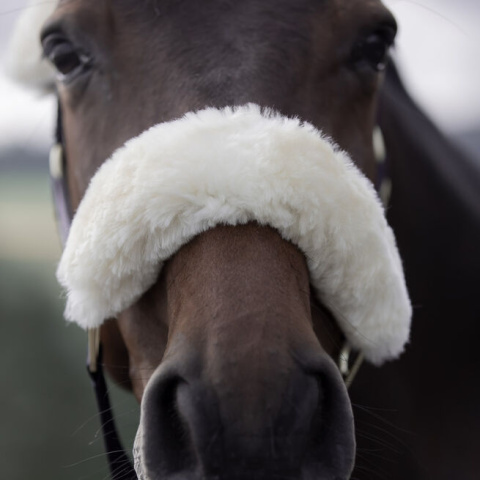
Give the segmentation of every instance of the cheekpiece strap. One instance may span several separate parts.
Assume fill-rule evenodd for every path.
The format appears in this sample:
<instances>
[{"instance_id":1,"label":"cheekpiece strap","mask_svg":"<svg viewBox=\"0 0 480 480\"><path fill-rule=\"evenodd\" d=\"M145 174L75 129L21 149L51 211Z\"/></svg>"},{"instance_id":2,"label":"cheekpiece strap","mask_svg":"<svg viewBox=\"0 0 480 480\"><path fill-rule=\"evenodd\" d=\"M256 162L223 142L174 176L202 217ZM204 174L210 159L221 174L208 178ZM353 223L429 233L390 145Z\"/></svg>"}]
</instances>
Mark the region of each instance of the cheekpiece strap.
<instances>
[{"instance_id":1,"label":"cheekpiece strap","mask_svg":"<svg viewBox=\"0 0 480 480\"><path fill-rule=\"evenodd\" d=\"M388 206L390 200L392 188L392 183L388 173L387 154L384 137L381 129L379 125L376 125L373 131L373 146L377 169L377 174L375 184L376 189L384 207Z\"/></svg>"},{"instance_id":2,"label":"cheekpiece strap","mask_svg":"<svg viewBox=\"0 0 480 480\"><path fill-rule=\"evenodd\" d=\"M99 413L105 448L112 480L136 480L137 476L131 462L122 445L117 431L109 398L108 389L103 372L100 338L100 328L88 330L88 345L87 368L95 393ZM55 138L56 142L51 148L49 158L50 178L57 221L57 228L63 247L65 245L70 229L72 216L65 173L66 157L65 159L61 108L59 102Z\"/></svg>"},{"instance_id":3,"label":"cheekpiece strap","mask_svg":"<svg viewBox=\"0 0 480 480\"><path fill-rule=\"evenodd\" d=\"M65 174L65 167L66 161L64 151L64 140L62 124L62 114L60 104L58 101L57 120L55 135L55 144L51 147L49 158L50 179L56 215L58 232L63 246L65 246L68 236L71 224L72 215L68 192L68 186Z\"/></svg>"}]
</instances>

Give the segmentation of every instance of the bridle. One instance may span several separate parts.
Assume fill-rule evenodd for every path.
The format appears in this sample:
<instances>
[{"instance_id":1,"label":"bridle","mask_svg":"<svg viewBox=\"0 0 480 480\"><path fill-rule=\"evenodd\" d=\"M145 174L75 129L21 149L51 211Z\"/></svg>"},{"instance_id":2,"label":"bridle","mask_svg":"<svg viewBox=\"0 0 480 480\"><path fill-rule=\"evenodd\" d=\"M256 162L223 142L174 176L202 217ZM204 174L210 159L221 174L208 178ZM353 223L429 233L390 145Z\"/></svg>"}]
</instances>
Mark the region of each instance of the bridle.
<instances>
[{"instance_id":1,"label":"bridle","mask_svg":"<svg viewBox=\"0 0 480 480\"><path fill-rule=\"evenodd\" d=\"M94 389L102 427L103 438L112 480L136 480L137 476L131 462L122 445L116 428L105 378L103 373L102 350L100 339L100 328L88 330L88 342L87 369ZM49 158L51 183L56 214L58 231L63 245L65 245L69 232L73 216L65 173L66 169L66 161L60 101L58 104L58 111L55 138L55 143L51 149ZM387 206L390 195L391 183L387 171L385 146L380 128L378 126L374 129L373 142L377 167L377 181L376 188L383 203ZM359 353L353 358L350 345L346 341L337 360L337 365L344 379L347 388L351 385L363 362L363 354Z\"/></svg>"},{"instance_id":2,"label":"bridle","mask_svg":"<svg viewBox=\"0 0 480 480\"><path fill-rule=\"evenodd\" d=\"M88 330L88 341L87 370L92 382L99 412L104 444L112 480L136 480L137 476L130 459L126 453L119 437L114 419L107 386L103 371L102 356L102 350L100 340L100 328ZM51 149L49 158L50 176L58 230L63 247L67 239L73 216L69 196L65 172L66 163L62 122L62 116L60 103L58 103L58 110L55 137L55 143Z\"/></svg>"}]
</instances>

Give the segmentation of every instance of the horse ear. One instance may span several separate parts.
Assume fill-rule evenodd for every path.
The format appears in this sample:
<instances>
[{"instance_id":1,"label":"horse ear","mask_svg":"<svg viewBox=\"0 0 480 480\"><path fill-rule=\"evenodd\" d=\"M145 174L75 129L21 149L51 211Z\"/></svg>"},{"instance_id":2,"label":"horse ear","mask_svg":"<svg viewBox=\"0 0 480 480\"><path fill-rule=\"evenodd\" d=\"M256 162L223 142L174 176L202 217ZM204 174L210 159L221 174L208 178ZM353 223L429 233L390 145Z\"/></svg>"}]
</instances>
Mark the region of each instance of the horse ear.
<instances>
[{"instance_id":1,"label":"horse ear","mask_svg":"<svg viewBox=\"0 0 480 480\"><path fill-rule=\"evenodd\" d=\"M46 20L53 12L58 4L57 0L30 0L25 7L16 24L8 48L5 61L5 73L14 81L41 93L50 93L54 91L55 71L43 55L40 40L40 32Z\"/></svg>"}]
</instances>

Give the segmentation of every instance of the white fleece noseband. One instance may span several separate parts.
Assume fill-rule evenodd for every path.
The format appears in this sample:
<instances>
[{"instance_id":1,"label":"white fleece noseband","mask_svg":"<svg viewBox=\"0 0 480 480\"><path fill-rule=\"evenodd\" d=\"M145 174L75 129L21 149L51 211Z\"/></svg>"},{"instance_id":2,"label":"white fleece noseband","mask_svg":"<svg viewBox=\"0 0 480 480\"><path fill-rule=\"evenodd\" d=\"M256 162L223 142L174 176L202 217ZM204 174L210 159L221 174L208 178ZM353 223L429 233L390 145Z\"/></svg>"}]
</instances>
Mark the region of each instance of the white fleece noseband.
<instances>
[{"instance_id":1,"label":"white fleece noseband","mask_svg":"<svg viewBox=\"0 0 480 480\"><path fill-rule=\"evenodd\" d=\"M235 225L253 221L276 228L284 238L296 244L306 256L313 286L318 297L331 310L352 346L362 351L367 359L377 364L400 355L409 336L411 309L399 256L393 234L385 219L383 209L371 184L358 170L347 155L331 143L311 125L270 113L262 113L257 106L251 105L236 109L210 109L188 114L183 119L157 125L128 142L105 162L93 178L77 212L57 273L59 280L68 292L66 317L86 328L93 328L130 306L155 282L165 260L196 235L219 224Z\"/></svg>"}]
</instances>

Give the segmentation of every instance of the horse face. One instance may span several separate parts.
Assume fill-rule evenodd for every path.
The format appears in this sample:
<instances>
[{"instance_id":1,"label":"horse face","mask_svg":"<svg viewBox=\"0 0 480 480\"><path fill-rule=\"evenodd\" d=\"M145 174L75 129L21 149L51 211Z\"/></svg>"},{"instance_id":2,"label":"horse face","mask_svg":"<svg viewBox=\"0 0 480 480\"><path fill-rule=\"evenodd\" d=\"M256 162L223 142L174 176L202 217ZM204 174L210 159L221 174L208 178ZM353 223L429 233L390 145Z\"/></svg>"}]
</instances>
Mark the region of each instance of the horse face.
<instances>
[{"instance_id":1,"label":"horse face","mask_svg":"<svg viewBox=\"0 0 480 480\"><path fill-rule=\"evenodd\" d=\"M353 465L354 445L352 416L344 384L330 357L338 355L342 337L326 311L311 300L307 269L303 255L271 229L251 224L237 228L217 227L184 246L166 265L157 283L135 304L102 330L106 364L129 364L131 385L142 405L142 419L138 445L140 468L146 478L304 479L348 477ZM77 207L95 170L115 149L150 126L207 106L221 107L252 102L307 120L332 137L340 146L350 152L363 171L373 178L371 135L376 95L387 48L393 40L396 24L387 10L377 1L270 0L148 1L118 0L114 3L91 0L62 0L42 33L45 52L62 73L59 89L64 117L68 180L73 208ZM120 381L126 380L112 370Z\"/></svg>"}]
</instances>

